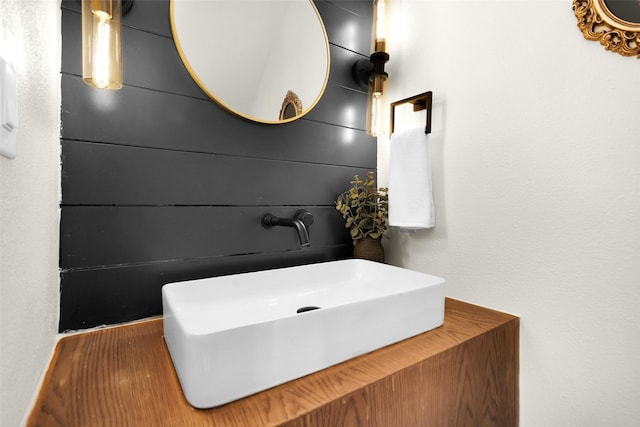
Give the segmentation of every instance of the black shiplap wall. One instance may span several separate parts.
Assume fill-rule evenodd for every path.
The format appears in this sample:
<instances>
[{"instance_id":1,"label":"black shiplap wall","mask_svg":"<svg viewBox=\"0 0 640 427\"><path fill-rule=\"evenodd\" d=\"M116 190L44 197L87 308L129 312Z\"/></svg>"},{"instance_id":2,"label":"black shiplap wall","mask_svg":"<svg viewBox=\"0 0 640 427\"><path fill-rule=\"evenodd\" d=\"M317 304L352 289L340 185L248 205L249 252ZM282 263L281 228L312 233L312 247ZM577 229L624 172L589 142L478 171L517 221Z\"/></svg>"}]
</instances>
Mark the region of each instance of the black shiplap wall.
<instances>
[{"instance_id":1,"label":"black shiplap wall","mask_svg":"<svg viewBox=\"0 0 640 427\"><path fill-rule=\"evenodd\" d=\"M63 56L62 61L62 208L60 253L61 285L60 331L121 322L161 314L161 286L169 282L339 259L351 256L353 246L332 203L354 176L376 168L376 142L365 134L366 96L351 79L351 64L370 53L372 1L315 1L326 27L331 46L331 74L325 94L315 108L303 118L285 125L260 125L232 115L207 98L185 70L173 43L169 17L169 0L137 1L124 21L125 88L114 92L94 90L81 82L81 28L80 3L75 0L62 1ZM310 229L311 247L300 250L295 229L279 227L264 230L259 221L265 212L288 217L302 206L316 217Z\"/></svg>"}]
</instances>

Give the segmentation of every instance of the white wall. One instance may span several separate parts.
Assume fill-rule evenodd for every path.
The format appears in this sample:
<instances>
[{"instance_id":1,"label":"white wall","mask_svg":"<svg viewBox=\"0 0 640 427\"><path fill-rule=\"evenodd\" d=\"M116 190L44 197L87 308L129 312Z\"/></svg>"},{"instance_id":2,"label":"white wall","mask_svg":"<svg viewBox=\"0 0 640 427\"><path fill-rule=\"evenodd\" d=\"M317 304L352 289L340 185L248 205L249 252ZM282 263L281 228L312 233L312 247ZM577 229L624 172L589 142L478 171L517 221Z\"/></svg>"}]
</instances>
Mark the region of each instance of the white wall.
<instances>
[{"instance_id":1,"label":"white wall","mask_svg":"<svg viewBox=\"0 0 640 427\"><path fill-rule=\"evenodd\" d=\"M20 125L17 144L17 159L0 158L0 426L18 426L27 414L51 355L57 331L59 297L58 252L60 183L60 5L59 0L0 0L0 51L11 50L18 75L19 117Z\"/></svg>"},{"instance_id":2,"label":"white wall","mask_svg":"<svg viewBox=\"0 0 640 427\"><path fill-rule=\"evenodd\" d=\"M599 43L585 40L577 27L570 1L428 1L394 0L394 22L389 48L389 101L432 90L434 94L432 149L437 228L408 235L392 230L386 244L388 262L447 278L449 296L521 315L521 425L525 427L552 426L636 426L640 420L640 214L640 60L605 51ZM379 141L380 185L386 184L389 144L383 137ZM423 124L421 113L401 112L405 121Z\"/></svg>"}]
</instances>

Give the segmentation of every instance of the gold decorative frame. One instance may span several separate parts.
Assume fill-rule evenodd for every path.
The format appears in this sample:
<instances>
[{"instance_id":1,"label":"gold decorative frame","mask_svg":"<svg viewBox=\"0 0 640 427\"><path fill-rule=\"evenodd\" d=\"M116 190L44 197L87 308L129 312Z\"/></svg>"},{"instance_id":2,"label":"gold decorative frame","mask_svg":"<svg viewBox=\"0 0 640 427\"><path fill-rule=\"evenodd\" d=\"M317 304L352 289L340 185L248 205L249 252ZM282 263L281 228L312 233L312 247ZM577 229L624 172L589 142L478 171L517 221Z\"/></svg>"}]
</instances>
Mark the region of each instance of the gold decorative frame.
<instances>
[{"instance_id":1,"label":"gold decorative frame","mask_svg":"<svg viewBox=\"0 0 640 427\"><path fill-rule=\"evenodd\" d=\"M626 56L635 56L640 60L640 23L629 22L614 15L607 7L604 0L573 0L575 14L578 20L578 26L583 33L584 37L589 40L599 41L606 49L620 54Z\"/></svg>"},{"instance_id":2,"label":"gold decorative frame","mask_svg":"<svg viewBox=\"0 0 640 427\"><path fill-rule=\"evenodd\" d=\"M303 109L302 102L296 94L290 90L288 90L283 101L279 115L279 119L282 120L291 119L292 117L286 117L285 115L287 111L287 106L292 106L295 111L294 117L298 116L302 113Z\"/></svg>"},{"instance_id":3,"label":"gold decorative frame","mask_svg":"<svg viewBox=\"0 0 640 427\"><path fill-rule=\"evenodd\" d=\"M206 81L201 78L198 73L189 62L181 41L176 18L176 9L179 3L183 3L183 0L170 0L170 5L169 14L172 34L176 49L183 64L194 81L207 96L214 101L221 107L229 112L237 115L251 121L268 124L283 124L296 120L310 112L318 103L326 90L330 73L331 59L329 40L325 24L319 11L313 0L307 0L319 21L324 38L326 61L326 68L324 80L316 98L311 102L305 99L305 102L309 102L304 111L296 109L296 115L287 119L272 120L271 118L260 117L256 116L221 98ZM201 2L190 0L185 0L184 3L189 3L193 4L202 3L216 3L214 2ZM219 40L215 33L209 38L199 35L206 40ZM266 110L276 107L273 99L270 106L262 106ZM204 50L205 55L208 51ZM291 105L295 107L296 103Z\"/></svg>"}]
</instances>

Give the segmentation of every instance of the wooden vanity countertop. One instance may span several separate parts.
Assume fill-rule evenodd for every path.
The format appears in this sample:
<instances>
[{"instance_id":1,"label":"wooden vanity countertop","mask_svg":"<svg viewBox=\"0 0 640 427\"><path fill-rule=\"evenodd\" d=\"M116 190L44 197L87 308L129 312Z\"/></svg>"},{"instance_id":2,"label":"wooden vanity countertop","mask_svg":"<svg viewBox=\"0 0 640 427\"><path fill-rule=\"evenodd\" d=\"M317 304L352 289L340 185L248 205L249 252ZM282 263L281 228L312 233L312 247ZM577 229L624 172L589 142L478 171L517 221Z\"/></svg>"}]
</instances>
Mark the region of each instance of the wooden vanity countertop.
<instances>
[{"instance_id":1,"label":"wooden vanity countertop","mask_svg":"<svg viewBox=\"0 0 640 427\"><path fill-rule=\"evenodd\" d=\"M519 327L519 319L511 315L447 298L445 305L445 321L441 327L281 385L216 408L202 410L191 407L184 397L163 337L162 317L154 319L66 336L59 340L37 400L28 420L27 426L281 426L305 426L308 414L332 402L349 400L349 396L366 387L493 330L506 326L512 330ZM496 366L513 365L518 353L516 340L514 352L506 362L498 360ZM517 390L517 365L509 375Z\"/></svg>"}]
</instances>

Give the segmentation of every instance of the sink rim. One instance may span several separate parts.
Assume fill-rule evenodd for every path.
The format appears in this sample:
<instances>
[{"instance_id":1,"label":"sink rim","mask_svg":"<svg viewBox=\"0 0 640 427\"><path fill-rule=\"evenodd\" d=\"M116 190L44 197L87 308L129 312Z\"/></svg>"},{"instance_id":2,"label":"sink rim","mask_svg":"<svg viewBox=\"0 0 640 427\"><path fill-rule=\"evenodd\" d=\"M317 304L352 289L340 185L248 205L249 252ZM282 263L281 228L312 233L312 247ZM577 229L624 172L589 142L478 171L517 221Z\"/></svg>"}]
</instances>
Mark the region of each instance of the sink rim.
<instances>
[{"instance_id":1,"label":"sink rim","mask_svg":"<svg viewBox=\"0 0 640 427\"><path fill-rule=\"evenodd\" d=\"M338 307L391 296L422 289L425 285L401 283L393 285L370 283L379 276L370 277L373 271L392 271L397 275L412 276L418 274L434 282L440 281L445 282L442 278L386 264L357 259L342 260L251 272L169 283L162 287L163 311L165 300L172 305L171 312L176 314L177 319L185 333L192 335L203 335L275 321L282 318L299 316L296 310L304 306L318 305L324 311ZM296 283L290 287L295 292L294 296L286 295L291 301L284 301L282 296L276 297L274 293L281 293L280 289L269 289L269 286L279 286L277 282L282 274L313 275L311 283ZM349 272L351 276L344 276L330 284L325 284L319 290L311 285L330 279L313 273L324 270L327 266ZM271 313L254 312L254 316L262 316L260 320L250 316L241 320L235 320L223 317L246 312L252 309L264 309L264 304L271 305ZM248 297L253 297L256 291L261 297L239 307L231 305L246 300L247 295L238 294L239 291L254 293ZM179 294L183 294L186 287L199 294L194 300L180 300ZM200 316L217 323L217 327L210 326L206 327L198 323L203 320ZM222 300L226 292L235 292L233 300ZM244 285L239 280L252 281L242 289L225 289ZM352 284L348 281L367 279L366 283ZM358 291L371 292L364 300ZM205 297L214 299L214 301L204 301ZM343 295L348 291L358 294ZM340 297L341 292L342 300L328 300Z\"/></svg>"}]
</instances>

